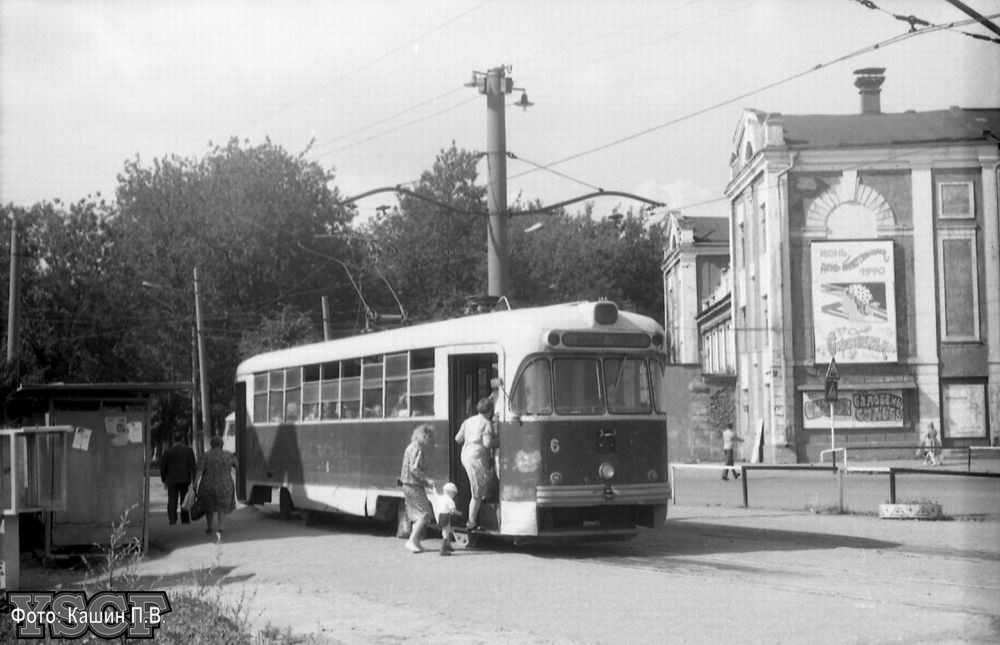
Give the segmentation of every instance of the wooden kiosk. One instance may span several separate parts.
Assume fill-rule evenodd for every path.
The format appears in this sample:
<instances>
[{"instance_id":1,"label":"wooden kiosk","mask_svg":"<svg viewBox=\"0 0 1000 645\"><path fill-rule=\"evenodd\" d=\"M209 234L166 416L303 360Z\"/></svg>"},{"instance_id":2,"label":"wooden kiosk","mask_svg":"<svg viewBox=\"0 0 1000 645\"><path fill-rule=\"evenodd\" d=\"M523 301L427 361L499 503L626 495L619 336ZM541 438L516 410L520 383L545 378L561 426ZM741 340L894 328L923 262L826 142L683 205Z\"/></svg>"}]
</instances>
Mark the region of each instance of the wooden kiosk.
<instances>
[{"instance_id":1,"label":"wooden kiosk","mask_svg":"<svg viewBox=\"0 0 1000 645\"><path fill-rule=\"evenodd\" d=\"M61 509L43 512L46 557L86 552L107 543L112 527L128 512L125 540L137 538L144 551L148 545L147 521L149 496L150 422L154 395L191 389L191 383L103 383L99 384L69 384L23 385L7 399L7 415L23 426L71 426L65 458L66 496Z\"/></svg>"}]
</instances>

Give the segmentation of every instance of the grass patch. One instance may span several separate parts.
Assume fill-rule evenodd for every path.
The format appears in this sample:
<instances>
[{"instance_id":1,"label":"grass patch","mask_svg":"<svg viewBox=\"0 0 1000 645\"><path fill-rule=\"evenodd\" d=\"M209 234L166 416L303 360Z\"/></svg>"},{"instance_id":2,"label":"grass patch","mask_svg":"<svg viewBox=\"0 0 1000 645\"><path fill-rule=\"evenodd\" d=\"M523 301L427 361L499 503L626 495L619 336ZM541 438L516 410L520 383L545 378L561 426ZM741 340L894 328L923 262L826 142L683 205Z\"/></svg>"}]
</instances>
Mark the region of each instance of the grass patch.
<instances>
[{"instance_id":1,"label":"grass patch","mask_svg":"<svg viewBox=\"0 0 1000 645\"><path fill-rule=\"evenodd\" d=\"M154 631L154 642L174 645L319 645L333 642L317 634L294 635L289 628L281 628L270 624L255 633L251 625L249 604L252 598L243 593L234 601L227 600L222 593L223 576L216 565L196 573L186 587L167 589L171 611L163 616L159 628ZM60 582L52 592L84 591L90 599L102 591L161 591L164 587L159 579L150 580L139 575L139 566L144 558L139 537L128 537L129 516L134 507L130 507L112 524L107 544L96 545L93 554L81 558L88 575L78 588L66 589ZM9 612L0 612L0 643L36 643L40 640L16 639L16 627ZM74 641L82 643L108 643L88 632ZM52 642L46 632L43 642ZM220 543L217 559L222 552ZM125 642L124 636L116 641Z\"/></svg>"}]
</instances>

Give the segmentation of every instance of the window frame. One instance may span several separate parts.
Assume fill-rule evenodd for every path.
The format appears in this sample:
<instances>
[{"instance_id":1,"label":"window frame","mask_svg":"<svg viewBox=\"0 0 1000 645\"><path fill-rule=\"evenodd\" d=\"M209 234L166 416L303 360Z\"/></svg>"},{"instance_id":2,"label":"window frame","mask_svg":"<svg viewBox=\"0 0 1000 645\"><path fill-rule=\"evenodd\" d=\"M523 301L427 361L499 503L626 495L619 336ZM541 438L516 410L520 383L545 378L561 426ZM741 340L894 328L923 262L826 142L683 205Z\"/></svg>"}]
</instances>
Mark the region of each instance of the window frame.
<instances>
[{"instance_id":1,"label":"window frame","mask_svg":"<svg viewBox=\"0 0 1000 645\"><path fill-rule=\"evenodd\" d=\"M977 246L977 230L973 227L939 229L937 242L938 262L939 321L941 342L979 342L982 336L981 323L981 307L979 295L978 257ZM948 321L947 316L950 308L948 301L949 286L946 282L945 242L965 241L969 249L971 289L972 295L972 335L949 334L947 325Z\"/></svg>"},{"instance_id":2,"label":"window frame","mask_svg":"<svg viewBox=\"0 0 1000 645\"><path fill-rule=\"evenodd\" d=\"M964 220L975 219L976 212L975 195L975 186L973 181L969 180L942 180L937 183L937 211L938 219L945 220ZM968 208L965 212L957 213L945 213L945 188L964 186L967 199Z\"/></svg>"}]
</instances>

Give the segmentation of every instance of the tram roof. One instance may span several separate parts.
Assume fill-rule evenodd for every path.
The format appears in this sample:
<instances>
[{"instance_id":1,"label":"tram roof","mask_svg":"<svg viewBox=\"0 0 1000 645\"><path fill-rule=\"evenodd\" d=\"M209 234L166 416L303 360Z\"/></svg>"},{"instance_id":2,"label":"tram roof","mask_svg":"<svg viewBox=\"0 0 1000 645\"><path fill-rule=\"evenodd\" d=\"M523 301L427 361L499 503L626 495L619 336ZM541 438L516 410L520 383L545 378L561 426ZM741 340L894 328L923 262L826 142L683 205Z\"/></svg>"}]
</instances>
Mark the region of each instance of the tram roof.
<instances>
[{"instance_id":1,"label":"tram roof","mask_svg":"<svg viewBox=\"0 0 1000 645\"><path fill-rule=\"evenodd\" d=\"M540 307L483 313L315 343L264 353L246 359L237 368L237 374L249 374L290 366L432 347L498 343L512 350L534 351L543 346L545 333L550 330L577 330L596 329L619 332L663 333L663 328L653 318L619 310L614 324L602 324L595 321L596 302L578 302Z\"/></svg>"}]
</instances>

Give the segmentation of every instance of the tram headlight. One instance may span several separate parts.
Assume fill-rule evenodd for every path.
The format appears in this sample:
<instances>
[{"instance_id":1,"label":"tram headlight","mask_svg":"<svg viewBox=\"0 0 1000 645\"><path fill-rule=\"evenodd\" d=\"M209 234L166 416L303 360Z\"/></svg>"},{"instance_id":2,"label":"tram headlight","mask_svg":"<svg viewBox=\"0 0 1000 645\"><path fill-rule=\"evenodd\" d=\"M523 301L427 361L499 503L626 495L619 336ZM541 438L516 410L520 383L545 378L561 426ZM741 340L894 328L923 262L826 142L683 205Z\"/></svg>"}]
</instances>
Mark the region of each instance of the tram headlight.
<instances>
[{"instance_id":1,"label":"tram headlight","mask_svg":"<svg viewBox=\"0 0 1000 645\"><path fill-rule=\"evenodd\" d=\"M560 344L561 340L561 336L559 332L555 331L550 331L547 335L547 340L548 344L552 346L556 346Z\"/></svg>"},{"instance_id":2,"label":"tram headlight","mask_svg":"<svg viewBox=\"0 0 1000 645\"><path fill-rule=\"evenodd\" d=\"M558 485L562 483L563 477L561 472L555 471L550 474L549 478L551 485Z\"/></svg>"},{"instance_id":3,"label":"tram headlight","mask_svg":"<svg viewBox=\"0 0 1000 645\"><path fill-rule=\"evenodd\" d=\"M615 473L615 469L613 465L608 462L603 462L599 468L599 476L606 481L610 480L614 477Z\"/></svg>"},{"instance_id":4,"label":"tram headlight","mask_svg":"<svg viewBox=\"0 0 1000 645\"><path fill-rule=\"evenodd\" d=\"M663 346L664 340L664 336L658 332L651 335L651 339L652 345L658 348Z\"/></svg>"}]
</instances>

